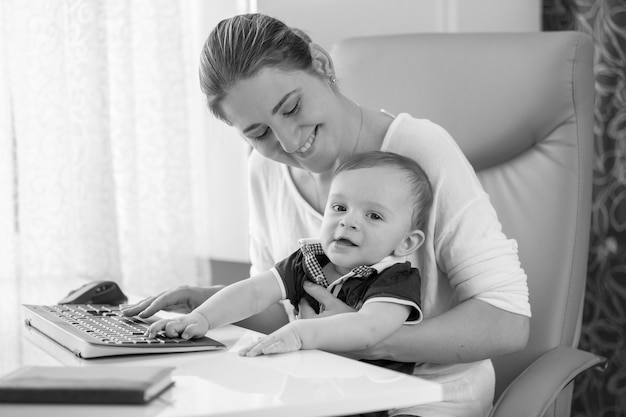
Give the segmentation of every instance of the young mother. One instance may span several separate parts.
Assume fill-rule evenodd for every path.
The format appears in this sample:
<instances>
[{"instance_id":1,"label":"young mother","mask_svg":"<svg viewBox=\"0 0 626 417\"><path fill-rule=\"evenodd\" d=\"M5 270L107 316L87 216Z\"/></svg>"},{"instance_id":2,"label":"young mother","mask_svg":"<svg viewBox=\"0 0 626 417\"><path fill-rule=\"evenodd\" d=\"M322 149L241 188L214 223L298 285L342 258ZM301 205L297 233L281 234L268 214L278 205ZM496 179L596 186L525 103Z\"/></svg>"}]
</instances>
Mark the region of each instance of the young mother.
<instances>
[{"instance_id":1,"label":"young mother","mask_svg":"<svg viewBox=\"0 0 626 417\"><path fill-rule=\"evenodd\" d=\"M390 151L414 158L426 171L433 185L434 205L426 230L427 241L410 259L423 273L422 293L424 320L420 325L404 326L391 338L365 351L353 352L351 356L368 359L379 358L418 363L414 374L444 383L445 402L402 410L403 414L426 416L479 416L487 414L493 401L494 373L489 357L510 353L525 347L528 336L530 311L525 273L520 267L516 242L505 237L495 213L471 166L447 132L431 122L404 114L393 116L380 111L363 108L340 92L330 55L305 35L268 16L253 14L236 16L219 23L205 43L200 70L201 85L212 114L235 127L254 149L249 160L249 195L252 274L267 270L294 251L298 238L318 236L333 170L352 154L375 150ZM216 292L218 287L203 288L179 287L141 302L125 312L130 315L150 316L161 309L190 311ZM320 286L310 285L307 291L324 305L324 316L351 310ZM263 318L272 321L271 329L284 324L286 315L268 311ZM315 318L315 313L304 305L301 310L304 318Z\"/></svg>"}]
</instances>

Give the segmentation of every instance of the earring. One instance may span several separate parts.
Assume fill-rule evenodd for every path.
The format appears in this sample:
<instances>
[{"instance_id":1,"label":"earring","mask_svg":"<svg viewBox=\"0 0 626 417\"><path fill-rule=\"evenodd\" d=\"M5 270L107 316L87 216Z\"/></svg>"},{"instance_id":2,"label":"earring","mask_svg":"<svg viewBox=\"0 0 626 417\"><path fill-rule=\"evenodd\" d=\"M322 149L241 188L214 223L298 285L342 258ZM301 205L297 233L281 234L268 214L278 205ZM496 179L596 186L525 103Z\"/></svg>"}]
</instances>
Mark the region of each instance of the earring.
<instances>
[{"instance_id":1,"label":"earring","mask_svg":"<svg viewBox=\"0 0 626 417\"><path fill-rule=\"evenodd\" d=\"M330 83L333 84L337 82L335 81L337 81L335 76L334 75L330 75L332 76L329 76Z\"/></svg>"}]
</instances>

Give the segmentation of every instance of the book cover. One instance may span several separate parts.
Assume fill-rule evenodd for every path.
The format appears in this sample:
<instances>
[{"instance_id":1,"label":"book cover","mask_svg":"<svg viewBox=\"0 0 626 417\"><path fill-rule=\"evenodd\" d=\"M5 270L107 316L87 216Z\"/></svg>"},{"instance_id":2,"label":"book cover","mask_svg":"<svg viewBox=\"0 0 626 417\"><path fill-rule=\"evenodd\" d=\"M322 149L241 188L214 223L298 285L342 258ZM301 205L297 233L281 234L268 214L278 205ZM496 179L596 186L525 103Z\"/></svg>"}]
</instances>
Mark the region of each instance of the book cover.
<instances>
[{"instance_id":1,"label":"book cover","mask_svg":"<svg viewBox=\"0 0 626 417\"><path fill-rule=\"evenodd\" d=\"M96 366L24 366L0 378L0 402L57 403L93 403L142 404L150 401L173 384L172 373L175 368L163 366L127 367L98 365Z\"/></svg>"}]
</instances>

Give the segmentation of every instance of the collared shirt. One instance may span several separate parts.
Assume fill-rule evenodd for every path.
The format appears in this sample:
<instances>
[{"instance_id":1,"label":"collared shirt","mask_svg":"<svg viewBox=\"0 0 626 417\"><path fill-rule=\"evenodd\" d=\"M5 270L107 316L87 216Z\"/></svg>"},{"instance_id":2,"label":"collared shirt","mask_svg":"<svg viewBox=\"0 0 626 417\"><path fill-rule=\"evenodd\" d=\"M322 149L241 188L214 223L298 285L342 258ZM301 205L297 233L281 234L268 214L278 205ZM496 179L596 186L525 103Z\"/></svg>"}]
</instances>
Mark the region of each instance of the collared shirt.
<instances>
[{"instance_id":1,"label":"collared shirt","mask_svg":"<svg viewBox=\"0 0 626 417\"><path fill-rule=\"evenodd\" d=\"M371 302L388 302L411 306L411 312L405 324L417 324L423 319L420 304L420 294L421 278L418 270L411 267L410 263L398 257L389 256L369 267L373 269L373 274L359 274L366 267L351 271L332 282L328 283L328 290L338 298L353 308L358 310L365 304ZM315 259L318 263L319 268L314 268L313 277L308 272L303 251L299 249L284 260L279 262L271 269L276 277L282 292L283 299L289 300L296 310L301 299L305 298L314 309L319 312L319 303L304 291L303 284L306 279L320 284L323 280L319 275L323 267L330 262L326 255L316 250ZM319 245L319 239L302 239L299 243L306 252L308 245Z\"/></svg>"}]
</instances>

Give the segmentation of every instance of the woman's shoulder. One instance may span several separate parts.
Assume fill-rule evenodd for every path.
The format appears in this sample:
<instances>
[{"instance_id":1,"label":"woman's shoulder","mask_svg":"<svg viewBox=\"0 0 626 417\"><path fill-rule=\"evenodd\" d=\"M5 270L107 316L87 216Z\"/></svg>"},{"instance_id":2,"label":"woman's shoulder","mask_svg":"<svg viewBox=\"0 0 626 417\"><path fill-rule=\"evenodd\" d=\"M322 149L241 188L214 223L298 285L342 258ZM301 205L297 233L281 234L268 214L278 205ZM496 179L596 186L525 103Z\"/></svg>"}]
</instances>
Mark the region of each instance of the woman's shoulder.
<instances>
[{"instance_id":1,"label":"woman's shoulder","mask_svg":"<svg viewBox=\"0 0 626 417\"><path fill-rule=\"evenodd\" d=\"M390 125L385 137L384 144L391 145L402 145L409 146L415 143L415 141L452 140L450 134L440 125L428 119L418 118L412 116L406 113L400 113Z\"/></svg>"},{"instance_id":2,"label":"woman's shoulder","mask_svg":"<svg viewBox=\"0 0 626 417\"><path fill-rule=\"evenodd\" d=\"M466 159L455 141L445 128L430 120L416 118L403 112L397 116L389 127L383 141L382 150L394 152L414 158L425 168L424 164L433 169L441 168L440 164L458 164L460 159Z\"/></svg>"}]
</instances>

